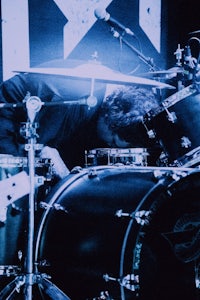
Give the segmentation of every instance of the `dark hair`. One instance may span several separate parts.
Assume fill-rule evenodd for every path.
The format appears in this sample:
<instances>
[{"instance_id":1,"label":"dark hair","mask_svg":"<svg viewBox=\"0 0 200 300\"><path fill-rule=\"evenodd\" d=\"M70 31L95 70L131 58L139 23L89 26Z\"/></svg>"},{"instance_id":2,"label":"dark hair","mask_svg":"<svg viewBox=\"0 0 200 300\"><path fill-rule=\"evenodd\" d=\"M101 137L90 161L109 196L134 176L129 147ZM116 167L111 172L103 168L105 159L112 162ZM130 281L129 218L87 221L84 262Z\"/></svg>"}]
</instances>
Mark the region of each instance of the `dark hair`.
<instances>
[{"instance_id":1,"label":"dark hair","mask_svg":"<svg viewBox=\"0 0 200 300\"><path fill-rule=\"evenodd\" d=\"M102 105L100 112L101 117L104 117L106 123L111 130L119 135L121 138L134 145L134 147L144 147L150 142L145 129L142 123L143 116L150 110L155 108L159 105L157 100L154 94L150 88L146 88L135 86L121 86L108 95Z\"/></svg>"}]
</instances>

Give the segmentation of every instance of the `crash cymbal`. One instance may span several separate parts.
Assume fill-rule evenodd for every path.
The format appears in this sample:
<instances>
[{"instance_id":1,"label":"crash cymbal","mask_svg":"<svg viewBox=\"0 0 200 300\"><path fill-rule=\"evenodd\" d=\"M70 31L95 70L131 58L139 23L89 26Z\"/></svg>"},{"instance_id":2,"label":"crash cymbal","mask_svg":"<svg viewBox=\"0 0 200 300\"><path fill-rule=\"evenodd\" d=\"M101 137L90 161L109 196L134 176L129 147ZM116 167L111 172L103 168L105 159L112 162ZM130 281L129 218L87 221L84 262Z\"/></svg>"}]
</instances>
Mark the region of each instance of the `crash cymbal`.
<instances>
[{"instance_id":1,"label":"crash cymbal","mask_svg":"<svg viewBox=\"0 0 200 300\"><path fill-rule=\"evenodd\" d=\"M98 80L104 82L122 84L139 84L143 85L156 86L162 88L167 88L174 89L174 87L170 85L152 80L144 78L126 75L119 72L114 71L107 67L97 63L86 63L74 68L29 68L25 70L19 70L13 72L22 73L28 73L41 74L52 75L65 76L73 78L82 79L93 79Z\"/></svg>"}]
</instances>

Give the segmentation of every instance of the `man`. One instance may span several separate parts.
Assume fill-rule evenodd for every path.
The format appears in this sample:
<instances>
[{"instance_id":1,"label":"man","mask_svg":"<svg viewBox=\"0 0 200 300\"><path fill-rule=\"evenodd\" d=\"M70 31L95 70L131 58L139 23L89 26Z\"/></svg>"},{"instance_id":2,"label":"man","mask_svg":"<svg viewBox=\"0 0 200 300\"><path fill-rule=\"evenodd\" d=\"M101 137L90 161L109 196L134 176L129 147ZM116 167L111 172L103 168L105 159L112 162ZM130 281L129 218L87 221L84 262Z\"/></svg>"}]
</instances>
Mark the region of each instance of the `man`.
<instances>
[{"instance_id":1,"label":"man","mask_svg":"<svg viewBox=\"0 0 200 300\"><path fill-rule=\"evenodd\" d=\"M150 87L146 88L128 85L121 86L107 85L101 81L95 82L91 89L91 81L78 78L71 78L66 76L23 73L15 76L1 84L0 91L0 102L4 104L0 109L0 154L16 157L27 157L27 151L25 145L29 142L30 135L28 123L31 113L27 104L31 104L34 97L38 97L42 104L38 112L33 111L33 122L36 126L36 142L39 146L35 153L37 157L52 159L56 181L68 175L71 169L77 166L85 167L85 152L91 149L108 147L121 148L137 147L157 149L157 144L149 139L141 120L143 115L149 110L159 105ZM2 244L0 255L0 265L22 264L26 256L26 252L28 205L27 199L22 198L15 205L15 209L9 206L5 223L0 230L0 240ZM45 201L45 196L42 189L37 201ZM95 105L89 103L91 95L96 99ZM35 215L37 224L41 211ZM23 258L18 257L22 251Z\"/></svg>"},{"instance_id":2,"label":"man","mask_svg":"<svg viewBox=\"0 0 200 300\"><path fill-rule=\"evenodd\" d=\"M39 74L33 74L25 73L17 75L1 84L0 95L1 102L5 103L5 106L0 109L0 119L1 123L0 132L0 154L10 154L16 156L27 156L25 149L27 138L23 131L23 125L27 120L29 113L28 109L25 104L33 97L37 97L41 100L42 106L40 110L35 114L34 122L38 123L37 135L38 133L37 143L42 145L41 150L37 152L38 157L49 158L53 161L55 174L60 178L65 177L74 166L84 166L84 162L85 158L84 153L88 150L101 147L124 148L137 147L148 148L156 146L148 137L145 129L141 122L143 114L159 105L150 87L146 88L138 86L125 85L116 87L109 84L111 92L106 91L106 87L105 83L98 82L95 83L92 96L97 100L94 106L87 105L87 99L89 99L91 91L91 85L90 81L80 80L63 76ZM86 105L83 105L78 99L86 99ZM21 103L25 103L22 107L18 107ZM11 108L6 107L6 104L10 104Z\"/></svg>"}]
</instances>

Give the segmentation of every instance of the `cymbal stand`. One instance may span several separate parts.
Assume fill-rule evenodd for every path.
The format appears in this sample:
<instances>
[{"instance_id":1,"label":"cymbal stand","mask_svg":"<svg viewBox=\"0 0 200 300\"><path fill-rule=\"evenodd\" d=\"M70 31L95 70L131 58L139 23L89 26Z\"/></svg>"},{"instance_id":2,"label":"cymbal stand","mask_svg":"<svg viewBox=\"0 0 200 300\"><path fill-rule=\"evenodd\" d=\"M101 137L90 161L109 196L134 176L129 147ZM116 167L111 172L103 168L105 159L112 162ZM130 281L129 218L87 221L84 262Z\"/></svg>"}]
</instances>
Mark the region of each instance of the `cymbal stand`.
<instances>
[{"instance_id":1,"label":"cymbal stand","mask_svg":"<svg viewBox=\"0 0 200 300\"><path fill-rule=\"evenodd\" d=\"M25 145L25 150L28 151L28 165L30 184L29 202L28 215L28 231L27 246L27 250L24 269L25 269L25 274L18 275L17 277L0 292L0 300L6 300L13 299L13 295L17 293L19 294L22 286L24 285L23 295L25 300L33 300L33 285L38 284L44 292L49 298L53 300L57 299L62 300L71 300L62 291L48 280L49 276L46 274L41 274L35 273L34 266L35 266L34 259L34 230L35 196L35 150L38 150L39 145L35 142L38 136L36 132L37 127L37 123L34 122L36 114L40 111L42 104L41 100L37 97L27 97L26 104L27 113L29 121L26 124L25 137L29 142Z\"/></svg>"},{"instance_id":2,"label":"cymbal stand","mask_svg":"<svg viewBox=\"0 0 200 300\"><path fill-rule=\"evenodd\" d=\"M31 96L26 102L27 113L30 121L26 123L27 130L26 131L26 137L28 140L28 144L25 145L25 150L28 151L28 165L30 182L29 205L28 235L27 248L27 255L25 267L26 271L25 297L25 299L32 299L32 288L34 280L33 275L33 258L34 260L33 254L34 232L34 221L35 199L35 151L37 146L36 141L37 136L36 131L37 123L34 123L34 121L36 114L41 108L40 102L37 98L31 99Z\"/></svg>"}]
</instances>

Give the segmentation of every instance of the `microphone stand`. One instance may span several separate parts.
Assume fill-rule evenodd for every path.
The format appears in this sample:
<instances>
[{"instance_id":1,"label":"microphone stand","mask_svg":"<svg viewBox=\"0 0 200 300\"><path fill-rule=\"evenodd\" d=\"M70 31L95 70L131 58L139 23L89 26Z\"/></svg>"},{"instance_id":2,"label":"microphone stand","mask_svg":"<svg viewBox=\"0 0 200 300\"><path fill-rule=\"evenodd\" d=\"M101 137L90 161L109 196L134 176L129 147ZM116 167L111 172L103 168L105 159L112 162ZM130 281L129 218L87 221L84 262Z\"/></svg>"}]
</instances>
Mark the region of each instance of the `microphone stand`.
<instances>
[{"instance_id":1,"label":"microphone stand","mask_svg":"<svg viewBox=\"0 0 200 300\"><path fill-rule=\"evenodd\" d=\"M25 136L28 142L25 146L25 150L28 151L28 165L30 185L29 201L28 214L28 229L27 250L25 264L24 266L25 272L17 277L0 292L0 300L13 300L13 293L20 293L21 286L25 286L23 293L25 300L33 300L33 285L38 284L47 295L53 300L57 299L62 300L69 300L71 299L67 296L57 287L48 280L49 276L47 274L43 274L35 273L34 266L35 266L34 259L34 231L35 223L34 225L35 202L35 151L39 149L39 144L35 143L38 136L36 132L37 127L38 124L34 122L36 115L40 110L42 105L40 98L36 97L29 97L26 101L26 106L29 122L26 123Z\"/></svg>"},{"instance_id":2,"label":"microphone stand","mask_svg":"<svg viewBox=\"0 0 200 300\"><path fill-rule=\"evenodd\" d=\"M112 26L111 31L112 32L114 37L117 38L118 38L134 52L139 58L140 59L150 67L150 70L155 71L157 71L155 70L159 68L156 68L156 66L153 61L153 58L147 57L146 57L138 50L132 45L124 38L122 37L124 36L120 35L118 31L116 31Z\"/></svg>"}]
</instances>

